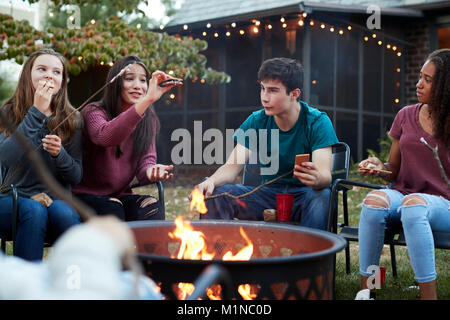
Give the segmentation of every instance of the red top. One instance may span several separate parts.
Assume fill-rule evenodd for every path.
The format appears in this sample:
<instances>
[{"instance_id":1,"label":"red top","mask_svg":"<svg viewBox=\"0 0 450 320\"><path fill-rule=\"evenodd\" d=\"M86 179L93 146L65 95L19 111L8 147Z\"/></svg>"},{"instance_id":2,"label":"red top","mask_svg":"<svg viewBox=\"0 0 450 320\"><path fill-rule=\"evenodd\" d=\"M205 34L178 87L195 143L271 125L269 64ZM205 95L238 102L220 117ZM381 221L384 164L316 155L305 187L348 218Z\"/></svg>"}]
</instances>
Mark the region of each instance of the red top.
<instances>
[{"instance_id":1,"label":"red top","mask_svg":"<svg viewBox=\"0 0 450 320\"><path fill-rule=\"evenodd\" d=\"M134 147L134 132L137 125L142 118L136 111L134 105L113 119L109 120L106 113L102 108L98 108L98 102L87 105L83 112L85 131L85 138L83 144L83 177L81 182L72 189L74 194L86 193L96 195L118 197L133 194L130 185L135 175L141 184L149 183L146 171L148 167L156 164L156 152L155 137L149 148L148 152L143 156L138 159L133 155ZM121 145L123 153L118 159L116 156L116 146Z\"/></svg>"},{"instance_id":2,"label":"red top","mask_svg":"<svg viewBox=\"0 0 450 320\"><path fill-rule=\"evenodd\" d=\"M419 112L422 104L418 104L404 107L400 110L395 118L389 133L392 138L399 140L401 159L400 169L395 184L392 188L399 191L404 194L419 193L424 193L441 196L447 199L450 199L450 188L442 177L437 163L431 150L420 141L422 136L432 148L438 146L438 154L447 176L450 177L450 152L444 145L424 130L419 122Z\"/></svg>"}]
</instances>

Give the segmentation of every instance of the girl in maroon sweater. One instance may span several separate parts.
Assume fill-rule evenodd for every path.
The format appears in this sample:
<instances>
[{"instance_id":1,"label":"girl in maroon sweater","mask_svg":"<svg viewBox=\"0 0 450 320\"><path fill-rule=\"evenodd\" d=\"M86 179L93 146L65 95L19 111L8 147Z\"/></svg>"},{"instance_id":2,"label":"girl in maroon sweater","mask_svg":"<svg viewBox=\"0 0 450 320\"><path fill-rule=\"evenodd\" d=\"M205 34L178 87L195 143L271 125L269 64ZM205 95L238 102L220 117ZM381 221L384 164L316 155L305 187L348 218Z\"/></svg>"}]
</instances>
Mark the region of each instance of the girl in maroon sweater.
<instances>
[{"instance_id":1,"label":"girl in maroon sweater","mask_svg":"<svg viewBox=\"0 0 450 320\"><path fill-rule=\"evenodd\" d=\"M176 84L160 87L159 83L174 78L160 71L151 74L138 57L128 56L116 62L108 74L107 81L109 81L128 65L127 71L109 86L105 90L102 101L87 105L83 112L85 127L85 139L83 149L83 177L81 183L73 188L73 192L80 198L96 210L99 215L113 214L125 221L149 219L165 219L163 212L159 210L156 199L151 196L145 196L135 195L129 187L135 176L141 185L172 178L172 166L156 164L156 151L155 140L159 127L159 121L152 105L156 101Z\"/></svg>"}]
</instances>

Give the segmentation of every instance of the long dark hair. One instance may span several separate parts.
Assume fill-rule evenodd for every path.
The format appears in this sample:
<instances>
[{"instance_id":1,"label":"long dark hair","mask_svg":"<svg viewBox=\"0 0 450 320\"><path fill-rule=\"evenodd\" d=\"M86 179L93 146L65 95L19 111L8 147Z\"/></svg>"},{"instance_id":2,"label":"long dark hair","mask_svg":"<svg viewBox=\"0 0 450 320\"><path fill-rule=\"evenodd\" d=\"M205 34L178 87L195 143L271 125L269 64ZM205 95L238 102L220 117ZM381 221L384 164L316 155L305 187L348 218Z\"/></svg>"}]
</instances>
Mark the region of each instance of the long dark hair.
<instances>
[{"instance_id":1,"label":"long dark hair","mask_svg":"<svg viewBox=\"0 0 450 320\"><path fill-rule=\"evenodd\" d=\"M149 148L159 131L160 127L160 123L152 105L146 111L142 120L138 124L134 132L134 155L138 158L142 156L148 152ZM123 82L124 74L105 89L100 105L106 112L110 120L114 119L116 117L122 112L121 103L121 94L123 86ZM129 65L136 64L142 66L146 74L147 84L151 77L151 75L148 69L138 57L134 56L127 56L115 62L113 66L110 70L107 77L108 82L124 68ZM119 157L122 153L120 146L116 146L116 156Z\"/></svg>"},{"instance_id":2,"label":"long dark hair","mask_svg":"<svg viewBox=\"0 0 450 320\"><path fill-rule=\"evenodd\" d=\"M433 62L435 69L435 73L433 77L432 84L431 97L428 104L430 108L433 121L435 128L435 134L436 138L443 142L446 147L450 147L450 49L441 49L433 52L428 56L427 61Z\"/></svg>"},{"instance_id":3,"label":"long dark hair","mask_svg":"<svg viewBox=\"0 0 450 320\"><path fill-rule=\"evenodd\" d=\"M52 97L51 105L51 109L55 116L48 121L48 127L51 132L59 124L74 110L69 101L67 91L67 83L68 75L66 63L66 59L59 53L51 49L44 49L31 54L24 64L21 72L17 87L12 97L6 100L2 106L1 112L4 112L9 119L13 122L16 128L22 122L29 109L33 106L34 100L35 89L32 83L32 78L31 74L34 63L37 58L42 55L51 55L57 57L61 62L63 66L63 76L60 90ZM81 116L77 113L75 113L56 130L55 134L59 136L64 144L70 142L74 136L74 132L81 123ZM7 138L11 133L0 123L0 129Z\"/></svg>"}]
</instances>

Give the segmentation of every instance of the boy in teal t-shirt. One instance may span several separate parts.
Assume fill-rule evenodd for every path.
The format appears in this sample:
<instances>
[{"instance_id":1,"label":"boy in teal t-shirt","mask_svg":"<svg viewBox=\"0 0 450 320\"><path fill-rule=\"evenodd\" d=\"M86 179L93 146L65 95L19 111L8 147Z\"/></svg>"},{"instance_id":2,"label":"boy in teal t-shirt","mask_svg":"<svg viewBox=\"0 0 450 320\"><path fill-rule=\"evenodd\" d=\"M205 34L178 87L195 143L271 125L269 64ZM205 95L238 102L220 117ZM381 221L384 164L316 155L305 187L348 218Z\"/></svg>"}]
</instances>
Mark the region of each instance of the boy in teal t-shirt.
<instances>
[{"instance_id":1,"label":"boy in teal t-shirt","mask_svg":"<svg viewBox=\"0 0 450 320\"><path fill-rule=\"evenodd\" d=\"M303 226L326 230L330 192L329 187L331 180L331 146L338 141L331 122L327 115L299 100L303 83L303 68L294 59L275 58L264 61L257 75L261 85L261 101L264 109L252 113L236 132L234 138L237 144L227 160L213 175L197 186L206 196L227 192L234 195L239 195L250 191L255 187L232 184L243 168L246 162L253 163L260 162L263 183L294 169L293 174L265 187L250 195L241 199L240 203L228 197L219 197L205 201L208 211L199 217L203 219L224 219L263 220L263 210L269 208L276 208L276 193L289 193L294 195L294 202L291 217L291 221L297 221ZM296 154L310 154L310 160L294 167Z\"/></svg>"}]
</instances>

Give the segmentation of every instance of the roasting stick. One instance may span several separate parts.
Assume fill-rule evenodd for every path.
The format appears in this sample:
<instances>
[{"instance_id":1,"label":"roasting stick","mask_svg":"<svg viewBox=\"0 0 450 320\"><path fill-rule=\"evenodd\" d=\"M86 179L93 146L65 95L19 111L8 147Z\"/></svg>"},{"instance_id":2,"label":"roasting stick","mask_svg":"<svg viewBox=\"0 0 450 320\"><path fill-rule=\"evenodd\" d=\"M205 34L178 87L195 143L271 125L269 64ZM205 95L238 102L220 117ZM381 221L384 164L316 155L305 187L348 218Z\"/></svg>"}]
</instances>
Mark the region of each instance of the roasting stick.
<instances>
[{"instance_id":1,"label":"roasting stick","mask_svg":"<svg viewBox=\"0 0 450 320\"><path fill-rule=\"evenodd\" d=\"M233 199L238 199L246 197L254 193L262 188L279 180L283 178L292 174L293 170L290 171L285 173L284 174L264 183L265 184L260 185L251 191L244 194L242 194L238 196L233 195L227 192L219 194L213 196L209 196L205 197L204 201L214 199L220 197L227 196Z\"/></svg>"}]
</instances>

